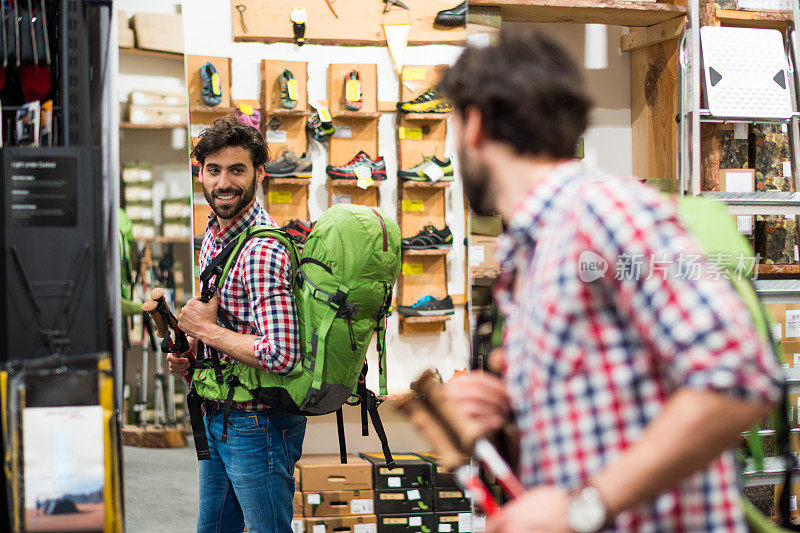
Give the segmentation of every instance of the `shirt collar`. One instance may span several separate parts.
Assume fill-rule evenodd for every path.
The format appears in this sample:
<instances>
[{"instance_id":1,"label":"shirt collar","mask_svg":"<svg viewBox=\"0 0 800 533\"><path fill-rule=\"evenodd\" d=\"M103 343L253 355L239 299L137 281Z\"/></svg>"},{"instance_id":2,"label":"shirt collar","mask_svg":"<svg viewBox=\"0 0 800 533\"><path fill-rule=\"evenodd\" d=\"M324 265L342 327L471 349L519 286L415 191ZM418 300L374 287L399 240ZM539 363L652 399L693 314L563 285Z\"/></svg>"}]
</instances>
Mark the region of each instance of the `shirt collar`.
<instances>
[{"instance_id":1,"label":"shirt collar","mask_svg":"<svg viewBox=\"0 0 800 533\"><path fill-rule=\"evenodd\" d=\"M207 227L212 233L213 237L218 240L223 247L227 244L244 229L256 224L260 214L263 209L257 200L254 199L249 206L238 215L224 228L220 228L218 218L212 209L210 213Z\"/></svg>"}]
</instances>

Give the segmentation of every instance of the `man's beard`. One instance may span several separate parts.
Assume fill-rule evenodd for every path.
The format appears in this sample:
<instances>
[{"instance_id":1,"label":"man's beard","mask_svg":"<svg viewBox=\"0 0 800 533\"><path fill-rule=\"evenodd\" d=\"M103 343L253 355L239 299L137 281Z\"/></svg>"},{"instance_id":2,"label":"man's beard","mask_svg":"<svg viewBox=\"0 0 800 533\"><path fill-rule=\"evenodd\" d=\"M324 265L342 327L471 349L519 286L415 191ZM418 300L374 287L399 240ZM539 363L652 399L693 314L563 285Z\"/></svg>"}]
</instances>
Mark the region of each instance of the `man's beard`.
<instances>
[{"instance_id":1,"label":"man's beard","mask_svg":"<svg viewBox=\"0 0 800 533\"><path fill-rule=\"evenodd\" d=\"M205 198L218 218L228 220L234 217L238 214L252 202L255 196L256 186L255 172L251 184L247 189L236 187L231 187L224 189L216 189L212 192L209 192L204 185L203 190ZM231 194L238 195L239 199L234 203L226 205L218 205L215 195Z\"/></svg>"},{"instance_id":2,"label":"man's beard","mask_svg":"<svg viewBox=\"0 0 800 533\"><path fill-rule=\"evenodd\" d=\"M458 149L459 156L460 170L462 177L463 186L472 211L478 214L485 215L491 215L496 213L495 200L489 185L489 171L487 166L476 158L468 157L464 149Z\"/></svg>"}]
</instances>

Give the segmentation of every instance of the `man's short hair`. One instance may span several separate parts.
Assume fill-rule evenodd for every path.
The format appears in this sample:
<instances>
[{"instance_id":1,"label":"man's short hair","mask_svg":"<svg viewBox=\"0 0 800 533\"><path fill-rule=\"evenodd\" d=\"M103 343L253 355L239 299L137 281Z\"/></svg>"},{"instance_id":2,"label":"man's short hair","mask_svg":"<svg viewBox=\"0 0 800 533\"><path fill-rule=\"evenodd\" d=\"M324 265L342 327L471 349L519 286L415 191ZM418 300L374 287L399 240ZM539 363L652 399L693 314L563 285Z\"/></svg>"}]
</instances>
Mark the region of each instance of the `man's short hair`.
<instances>
[{"instance_id":1,"label":"man's short hair","mask_svg":"<svg viewBox=\"0 0 800 533\"><path fill-rule=\"evenodd\" d=\"M191 156L197 159L201 167L204 165L206 157L226 147L241 147L249 151L254 168L259 168L269 161L269 153L265 140L259 131L252 126L242 123L233 117L217 118L210 128L205 129L200 135L200 139L191 152Z\"/></svg>"},{"instance_id":2,"label":"man's short hair","mask_svg":"<svg viewBox=\"0 0 800 533\"><path fill-rule=\"evenodd\" d=\"M483 127L490 138L509 143L519 154L546 155L559 159L574 158L576 143L587 126L591 102L584 89L579 68L565 50L551 38L538 31L514 29L502 29L495 44L481 48L470 46L462 54L455 64L446 71L439 85L439 90L453 101L455 108L463 114L468 107L475 107L481 114Z\"/></svg>"}]
</instances>

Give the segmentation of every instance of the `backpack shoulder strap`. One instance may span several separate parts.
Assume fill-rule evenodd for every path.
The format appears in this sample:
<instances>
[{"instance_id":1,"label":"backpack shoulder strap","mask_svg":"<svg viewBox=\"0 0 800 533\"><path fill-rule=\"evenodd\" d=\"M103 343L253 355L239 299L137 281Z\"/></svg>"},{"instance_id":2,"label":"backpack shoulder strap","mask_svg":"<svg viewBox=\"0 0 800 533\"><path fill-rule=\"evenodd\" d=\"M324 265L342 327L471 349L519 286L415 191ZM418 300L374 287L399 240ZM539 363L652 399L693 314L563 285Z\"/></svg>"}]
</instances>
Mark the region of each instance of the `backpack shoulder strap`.
<instances>
[{"instance_id":1,"label":"backpack shoulder strap","mask_svg":"<svg viewBox=\"0 0 800 533\"><path fill-rule=\"evenodd\" d=\"M216 284L217 288L221 288L230 270L236 263L246 243L253 238L272 238L276 240L286 248L289 254L291 263L291 281L294 283L299 265L299 255L295 243L285 231L267 226L254 226L237 235L235 242L237 244L232 248L224 260L224 265L217 279ZM220 257L226 251L224 250L220 253Z\"/></svg>"}]
</instances>

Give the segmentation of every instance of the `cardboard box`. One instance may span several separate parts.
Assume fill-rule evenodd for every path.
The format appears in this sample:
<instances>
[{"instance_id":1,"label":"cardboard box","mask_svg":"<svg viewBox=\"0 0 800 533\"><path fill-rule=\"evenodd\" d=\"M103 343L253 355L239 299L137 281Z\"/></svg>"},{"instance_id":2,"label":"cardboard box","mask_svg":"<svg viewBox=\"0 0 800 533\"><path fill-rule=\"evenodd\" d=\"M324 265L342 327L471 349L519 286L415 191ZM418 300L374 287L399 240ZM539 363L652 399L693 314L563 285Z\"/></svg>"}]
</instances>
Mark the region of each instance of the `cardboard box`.
<instances>
[{"instance_id":1,"label":"cardboard box","mask_svg":"<svg viewBox=\"0 0 800 533\"><path fill-rule=\"evenodd\" d=\"M376 490L374 500L375 511L377 515L422 513L433 511L433 490L430 488L415 488L411 489L398 489Z\"/></svg>"},{"instance_id":2,"label":"cardboard box","mask_svg":"<svg viewBox=\"0 0 800 533\"><path fill-rule=\"evenodd\" d=\"M373 490L357 490L355 491L334 491L304 492L303 497L303 516L308 517L327 517L374 514Z\"/></svg>"},{"instance_id":3,"label":"cardboard box","mask_svg":"<svg viewBox=\"0 0 800 533\"><path fill-rule=\"evenodd\" d=\"M471 276L475 278L496 276L499 272L500 268L500 264L495 258L495 254L497 247L497 237L480 236L470 235L469 242L468 258Z\"/></svg>"},{"instance_id":4,"label":"cardboard box","mask_svg":"<svg viewBox=\"0 0 800 533\"><path fill-rule=\"evenodd\" d=\"M792 367L796 366L800 367L800 304L767 304L766 307L769 313L772 317L771 330L773 336L775 340L780 341L784 357L781 362L785 366ZM798 365L795 365L795 353L799 354L798 357Z\"/></svg>"},{"instance_id":5,"label":"cardboard box","mask_svg":"<svg viewBox=\"0 0 800 533\"><path fill-rule=\"evenodd\" d=\"M499 236L503 230L502 220L500 215L481 215L474 213L470 213L470 230L472 235L479 235L495 237Z\"/></svg>"},{"instance_id":6,"label":"cardboard box","mask_svg":"<svg viewBox=\"0 0 800 533\"><path fill-rule=\"evenodd\" d=\"M787 405L789 423L790 427L795 428L800 427L800 394L796 393L788 393L788 407Z\"/></svg>"},{"instance_id":7,"label":"cardboard box","mask_svg":"<svg viewBox=\"0 0 800 533\"><path fill-rule=\"evenodd\" d=\"M145 106L130 104L128 106L128 121L134 124L164 125L185 126L188 122L188 108L181 106Z\"/></svg>"},{"instance_id":8,"label":"cardboard box","mask_svg":"<svg viewBox=\"0 0 800 533\"><path fill-rule=\"evenodd\" d=\"M800 512L798 510L798 497L800 497L800 482L792 482L790 489L790 502L789 500L790 517L794 518L800 516ZM783 487L783 483L774 485L775 497L774 496L775 507L775 515L778 516L780 515L778 504Z\"/></svg>"},{"instance_id":9,"label":"cardboard box","mask_svg":"<svg viewBox=\"0 0 800 533\"><path fill-rule=\"evenodd\" d=\"M472 531L472 514L468 511L466 512L447 512L443 513L437 512L435 515L435 527L432 531L447 533L468 533Z\"/></svg>"},{"instance_id":10,"label":"cardboard box","mask_svg":"<svg viewBox=\"0 0 800 533\"><path fill-rule=\"evenodd\" d=\"M471 507L471 501L462 490L449 488L436 488L434 491L434 510L437 512L448 512L469 511Z\"/></svg>"},{"instance_id":11,"label":"cardboard box","mask_svg":"<svg viewBox=\"0 0 800 533\"><path fill-rule=\"evenodd\" d=\"M431 453L418 453L417 455L426 460L432 463L433 473L432 486L435 488L459 488L454 474L450 473L443 467L438 465L439 457L437 454Z\"/></svg>"},{"instance_id":12,"label":"cardboard box","mask_svg":"<svg viewBox=\"0 0 800 533\"><path fill-rule=\"evenodd\" d=\"M378 533L425 533L434 532L435 516L433 513L419 513L415 514L380 516L378 518Z\"/></svg>"},{"instance_id":13,"label":"cardboard box","mask_svg":"<svg viewBox=\"0 0 800 533\"><path fill-rule=\"evenodd\" d=\"M305 492L341 490L372 490L372 469L370 464L354 455L348 455L348 464L341 464L339 455L304 455L297 464L297 468L300 472L301 489Z\"/></svg>"},{"instance_id":14,"label":"cardboard box","mask_svg":"<svg viewBox=\"0 0 800 533\"><path fill-rule=\"evenodd\" d=\"M388 489L405 489L419 487L428 487L432 486L433 468L432 463L415 454L392 454L397 468L390 470L382 453L362 453L361 457L372 464L373 483L375 490Z\"/></svg>"},{"instance_id":15,"label":"cardboard box","mask_svg":"<svg viewBox=\"0 0 800 533\"><path fill-rule=\"evenodd\" d=\"M293 517L304 517L304 509L303 507L304 495L296 490L293 497Z\"/></svg>"},{"instance_id":16,"label":"cardboard box","mask_svg":"<svg viewBox=\"0 0 800 533\"><path fill-rule=\"evenodd\" d=\"M305 521L301 518L293 518L291 525L291 533L305 533Z\"/></svg>"},{"instance_id":17,"label":"cardboard box","mask_svg":"<svg viewBox=\"0 0 800 533\"><path fill-rule=\"evenodd\" d=\"M188 94L187 90L179 91L161 91L139 90L132 90L128 96L128 103L143 106L156 106L183 107L188 106Z\"/></svg>"},{"instance_id":18,"label":"cardboard box","mask_svg":"<svg viewBox=\"0 0 800 533\"><path fill-rule=\"evenodd\" d=\"M780 343L783 356L782 362L784 367L791 368L800 368L800 340L784 340Z\"/></svg>"},{"instance_id":19,"label":"cardboard box","mask_svg":"<svg viewBox=\"0 0 800 533\"><path fill-rule=\"evenodd\" d=\"M170 52L183 54L184 50L183 25L182 16L177 14L136 13L132 18L132 26L135 32L136 48Z\"/></svg>"},{"instance_id":20,"label":"cardboard box","mask_svg":"<svg viewBox=\"0 0 800 533\"><path fill-rule=\"evenodd\" d=\"M366 515L362 516L349 516L337 517L315 518L308 518L304 519L306 528L305 533L377 533L377 525L378 521L376 515Z\"/></svg>"},{"instance_id":21,"label":"cardboard box","mask_svg":"<svg viewBox=\"0 0 800 533\"><path fill-rule=\"evenodd\" d=\"M119 48L133 48L135 45L135 40L134 31L129 26L129 20L126 12L121 10L117 10L118 22L118 30Z\"/></svg>"}]
</instances>

